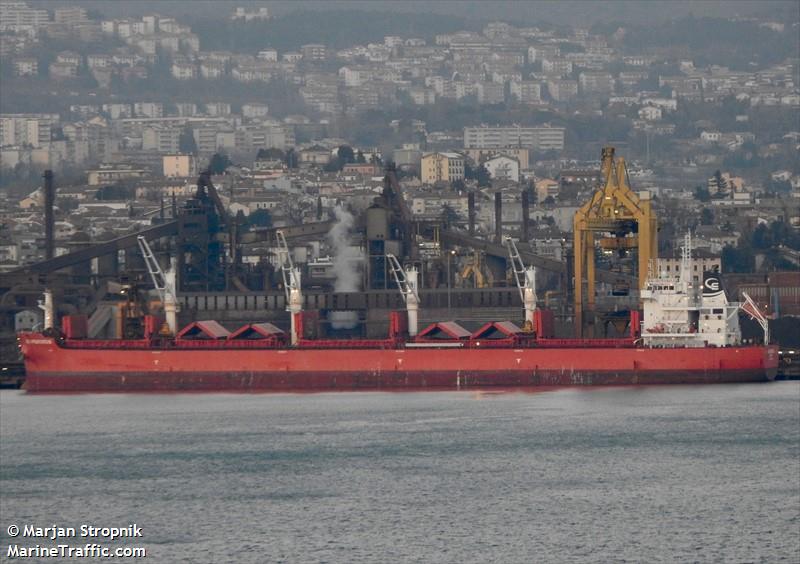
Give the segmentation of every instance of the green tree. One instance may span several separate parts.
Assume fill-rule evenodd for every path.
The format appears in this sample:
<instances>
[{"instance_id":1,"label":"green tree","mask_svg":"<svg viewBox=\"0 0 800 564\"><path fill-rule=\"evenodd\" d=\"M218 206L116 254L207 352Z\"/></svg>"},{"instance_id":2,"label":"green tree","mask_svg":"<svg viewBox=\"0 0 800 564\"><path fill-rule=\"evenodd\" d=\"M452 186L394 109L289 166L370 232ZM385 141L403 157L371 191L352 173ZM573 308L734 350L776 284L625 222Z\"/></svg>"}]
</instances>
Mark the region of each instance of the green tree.
<instances>
[{"instance_id":1,"label":"green tree","mask_svg":"<svg viewBox=\"0 0 800 564\"><path fill-rule=\"evenodd\" d=\"M479 165L476 167L471 166L469 162L465 162L464 170L465 178L469 180L476 180L479 187L486 187L491 185L491 177L487 169L483 165Z\"/></svg>"},{"instance_id":2,"label":"green tree","mask_svg":"<svg viewBox=\"0 0 800 564\"><path fill-rule=\"evenodd\" d=\"M186 154L196 154L198 149L196 143L193 133L193 130L189 127L185 127L182 131L179 138L179 152Z\"/></svg>"},{"instance_id":3,"label":"green tree","mask_svg":"<svg viewBox=\"0 0 800 564\"><path fill-rule=\"evenodd\" d=\"M755 257L753 252L749 245L740 245L736 247L728 245L723 248L721 257L723 272L747 273L754 272L755 268Z\"/></svg>"},{"instance_id":4,"label":"green tree","mask_svg":"<svg viewBox=\"0 0 800 564\"><path fill-rule=\"evenodd\" d=\"M285 156L285 161L287 168L292 169L296 169L298 166L298 158L297 154L293 148L289 148Z\"/></svg>"},{"instance_id":5,"label":"green tree","mask_svg":"<svg viewBox=\"0 0 800 564\"><path fill-rule=\"evenodd\" d=\"M351 146L345 145L340 145L337 150L337 156L342 166L345 164L353 163L356 162L355 154Z\"/></svg>"},{"instance_id":6,"label":"green tree","mask_svg":"<svg viewBox=\"0 0 800 564\"><path fill-rule=\"evenodd\" d=\"M701 211L700 218L700 223L703 225L713 225L715 217L713 211L709 208L704 207Z\"/></svg>"},{"instance_id":7,"label":"green tree","mask_svg":"<svg viewBox=\"0 0 800 564\"><path fill-rule=\"evenodd\" d=\"M441 218L446 227L452 226L459 222L461 218L456 210L449 204L445 203L442 208Z\"/></svg>"},{"instance_id":8,"label":"green tree","mask_svg":"<svg viewBox=\"0 0 800 564\"><path fill-rule=\"evenodd\" d=\"M695 187L694 194L695 199L701 202L706 203L711 200L711 196L708 188L700 185Z\"/></svg>"},{"instance_id":9,"label":"green tree","mask_svg":"<svg viewBox=\"0 0 800 564\"><path fill-rule=\"evenodd\" d=\"M228 167L232 165L230 158L226 154L217 152L213 155L209 163L208 170L213 174L223 174Z\"/></svg>"},{"instance_id":10,"label":"green tree","mask_svg":"<svg viewBox=\"0 0 800 564\"><path fill-rule=\"evenodd\" d=\"M258 227L270 227L272 223L271 215L267 209L257 209L248 215L244 224L247 228Z\"/></svg>"}]
</instances>

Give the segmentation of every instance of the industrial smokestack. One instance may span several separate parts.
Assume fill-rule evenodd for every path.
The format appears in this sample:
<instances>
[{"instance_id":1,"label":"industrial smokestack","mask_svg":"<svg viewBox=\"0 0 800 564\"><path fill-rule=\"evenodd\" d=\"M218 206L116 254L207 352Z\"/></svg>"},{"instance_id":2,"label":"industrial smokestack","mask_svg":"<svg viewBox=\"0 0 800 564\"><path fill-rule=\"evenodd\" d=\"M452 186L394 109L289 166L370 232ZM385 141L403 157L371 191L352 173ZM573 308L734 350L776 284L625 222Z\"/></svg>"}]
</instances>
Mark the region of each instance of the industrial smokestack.
<instances>
[{"instance_id":1,"label":"industrial smokestack","mask_svg":"<svg viewBox=\"0 0 800 564\"><path fill-rule=\"evenodd\" d=\"M502 196L501 192L495 192L495 242L500 243L502 242Z\"/></svg>"},{"instance_id":2,"label":"industrial smokestack","mask_svg":"<svg viewBox=\"0 0 800 564\"><path fill-rule=\"evenodd\" d=\"M54 257L54 208L55 196L53 182L53 174L51 170L45 170L43 175L44 179L44 205L45 241L45 259L51 259Z\"/></svg>"},{"instance_id":3,"label":"industrial smokestack","mask_svg":"<svg viewBox=\"0 0 800 564\"><path fill-rule=\"evenodd\" d=\"M475 192L468 192L468 231L470 236L474 236L475 232L475 220L476 216L475 205Z\"/></svg>"},{"instance_id":4,"label":"industrial smokestack","mask_svg":"<svg viewBox=\"0 0 800 564\"><path fill-rule=\"evenodd\" d=\"M529 189L526 185L522 192L522 241L526 243L529 242L529 198L530 194Z\"/></svg>"}]
</instances>

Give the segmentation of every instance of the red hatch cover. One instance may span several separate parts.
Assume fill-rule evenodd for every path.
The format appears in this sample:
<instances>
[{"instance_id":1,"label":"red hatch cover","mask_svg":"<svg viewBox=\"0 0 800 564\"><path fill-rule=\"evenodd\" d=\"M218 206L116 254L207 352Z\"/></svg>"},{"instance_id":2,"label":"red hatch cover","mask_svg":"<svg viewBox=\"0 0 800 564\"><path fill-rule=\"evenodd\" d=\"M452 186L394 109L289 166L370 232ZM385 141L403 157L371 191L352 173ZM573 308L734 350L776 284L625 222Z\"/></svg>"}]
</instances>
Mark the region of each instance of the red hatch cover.
<instances>
[{"instance_id":1,"label":"red hatch cover","mask_svg":"<svg viewBox=\"0 0 800 564\"><path fill-rule=\"evenodd\" d=\"M229 338L230 332L217 322L212 320L196 321L181 330L177 336L178 339L205 339L216 340Z\"/></svg>"},{"instance_id":2,"label":"red hatch cover","mask_svg":"<svg viewBox=\"0 0 800 564\"><path fill-rule=\"evenodd\" d=\"M434 323L429 326L418 334L417 339L470 339L471 333L458 324L452 321Z\"/></svg>"},{"instance_id":3,"label":"red hatch cover","mask_svg":"<svg viewBox=\"0 0 800 564\"><path fill-rule=\"evenodd\" d=\"M233 340L264 339L280 339L285 336L285 332L273 324L265 322L263 323L254 323L248 324L231 333L228 339Z\"/></svg>"},{"instance_id":4,"label":"red hatch cover","mask_svg":"<svg viewBox=\"0 0 800 564\"><path fill-rule=\"evenodd\" d=\"M516 335L522 333L522 329L515 324L509 321L504 321L502 322L488 322L471 335L472 339L502 339L515 336Z\"/></svg>"}]
</instances>

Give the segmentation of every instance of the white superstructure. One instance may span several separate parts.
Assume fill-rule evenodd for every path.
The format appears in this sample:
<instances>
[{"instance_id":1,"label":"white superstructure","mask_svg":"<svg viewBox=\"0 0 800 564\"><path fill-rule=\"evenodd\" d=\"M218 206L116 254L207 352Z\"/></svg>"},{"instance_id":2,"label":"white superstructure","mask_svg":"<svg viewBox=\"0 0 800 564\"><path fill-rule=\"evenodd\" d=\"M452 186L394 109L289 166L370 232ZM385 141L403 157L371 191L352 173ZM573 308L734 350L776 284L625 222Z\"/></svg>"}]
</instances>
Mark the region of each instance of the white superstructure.
<instances>
[{"instance_id":1,"label":"white superstructure","mask_svg":"<svg viewBox=\"0 0 800 564\"><path fill-rule=\"evenodd\" d=\"M741 344L741 335L738 317L739 304L729 302L720 281L719 272L704 273L701 282L692 280L693 265L691 235L687 234L682 252L681 268L678 276L663 271L651 276L640 293L644 312L642 324L643 345L655 347L677 347L732 346Z\"/></svg>"}]
</instances>

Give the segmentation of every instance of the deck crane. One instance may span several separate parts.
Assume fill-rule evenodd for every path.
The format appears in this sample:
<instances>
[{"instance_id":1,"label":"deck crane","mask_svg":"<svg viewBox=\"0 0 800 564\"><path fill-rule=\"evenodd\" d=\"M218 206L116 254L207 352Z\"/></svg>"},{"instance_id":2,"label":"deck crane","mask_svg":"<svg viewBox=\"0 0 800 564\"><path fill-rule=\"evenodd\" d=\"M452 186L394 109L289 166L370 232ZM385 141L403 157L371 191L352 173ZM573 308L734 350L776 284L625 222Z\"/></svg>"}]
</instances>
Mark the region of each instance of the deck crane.
<instances>
[{"instance_id":1,"label":"deck crane","mask_svg":"<svg viewBox=\"0 0 800 564\"><path fill-rule=\"evenodd\" d=\"M387 254L386 256L393 276L402 295L406 306L408 318L408 326L409 336L413 337L417 335L418 331L418 312L420 300L418 292L418 272L415 266L409 266L404 270L399 263L396 257L392 254Z\"/></svg>"},{"instance_id":2,"label":"deck crane","mask_svg":"<svg viewBox=\"0 0 800 564\"><path fill-rule=\"evenodd\" d=\"M507 248L515 279L525 311L525 323L527 327L532 327L534 323L534 312L536 308L537 299L536 292L536 279L534 267L526 267L521 258L514 240L507 236L504 241Z\"/></svg>"},{"instance_id":3,"label":"deck crane","mask_svg":"<svg viewBox=\"0 0 800 564\"><path fill-rule=\"evenodd\" d=\"M285 236L282 230L276 230L276 236L278 247L278 252L280 263L288 312L290 312L291 332L291 343L296 344L299 337L297 333L295 314L300 313L303 308L303 298L301 288L301 274L300 269L294 266Z\"/></svg>"},{"instance_id":4,"label":"deck crane","mask_svg":"<svg viewBox=\"0 0 800 564\"><path fill-rule=\"evenodd\" d=\"M167 326L169 330L170 335L175 336L177 333L177 314L179 307L176 291L176 266L173 258L171 262L170 268L164 271L161 267L144 236L137 236L137 241L155 287L158 293L165 313Z\"/></svg>"}]
</instances>

